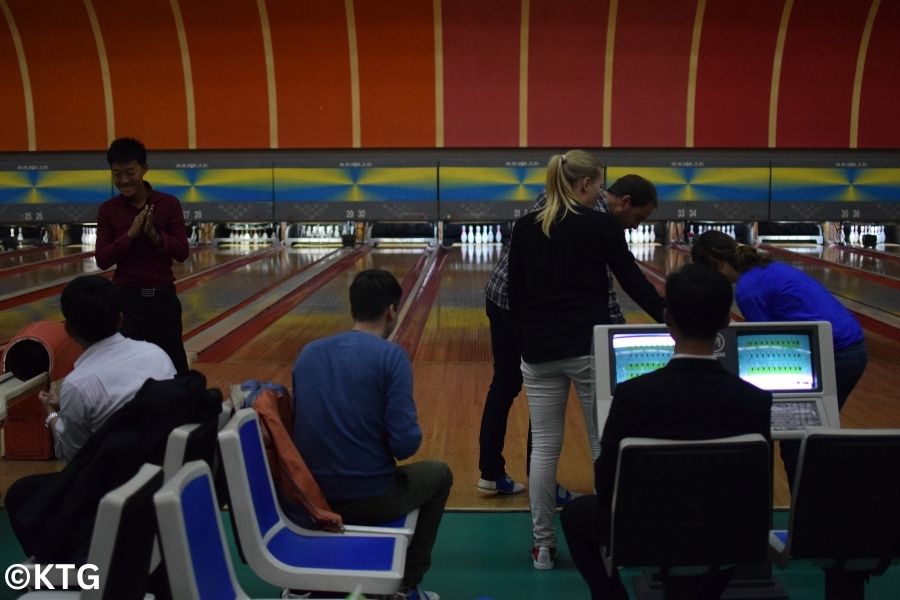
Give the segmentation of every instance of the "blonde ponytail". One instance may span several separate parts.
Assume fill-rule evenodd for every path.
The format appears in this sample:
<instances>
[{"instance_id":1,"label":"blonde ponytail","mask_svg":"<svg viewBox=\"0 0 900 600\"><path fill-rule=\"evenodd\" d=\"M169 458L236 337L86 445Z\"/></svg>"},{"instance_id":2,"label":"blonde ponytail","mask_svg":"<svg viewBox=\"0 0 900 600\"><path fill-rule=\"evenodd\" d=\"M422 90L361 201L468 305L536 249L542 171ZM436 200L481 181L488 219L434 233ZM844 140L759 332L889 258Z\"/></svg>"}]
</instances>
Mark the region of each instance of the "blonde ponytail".
<instances>
[{"instance_id":1,"label":"blonde ponytail","mask_svg":"<svg viewBox=\"0 0 900 600\"><path fill-rule=\"evenodd\" d=\"M602 166L600 162L590 154L581 150L571 150L564 154L552 156L548 164L545 187L547 198L545 205L538 211L536 218L541 224L542 232L549 238L552 225L563 218L578 205L577 197L572 187L573 183L585 178L594 179L600 175Z\"/></svg>"}]
</instances>

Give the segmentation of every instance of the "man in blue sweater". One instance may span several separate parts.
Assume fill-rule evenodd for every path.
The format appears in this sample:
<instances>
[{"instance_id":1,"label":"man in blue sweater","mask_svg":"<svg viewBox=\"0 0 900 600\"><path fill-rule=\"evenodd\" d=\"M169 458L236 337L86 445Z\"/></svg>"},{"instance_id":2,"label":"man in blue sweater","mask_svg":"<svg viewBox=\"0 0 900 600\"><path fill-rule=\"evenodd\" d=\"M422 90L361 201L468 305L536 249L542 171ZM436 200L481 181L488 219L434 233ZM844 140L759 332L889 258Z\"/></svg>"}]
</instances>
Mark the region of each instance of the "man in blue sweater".
<instances>
[{"instance_id":1,"label":"man in blue sweater","mask_svg":"<svg viewBox=\"0 0 900 600\"><path fill-rule=\"evenodd\" d=\"M440 600L437 594L420 590L419 585L431 562L431 552L452 483L452 474L445 462L421 461L398 467L395 461L411 457L420 446L422 436L413 399L412 371L409 359L401 347L385 339L394 328L402 290L394 275L384 270L371 269L359 273L352 282L349 294L354 324L352 330L309 343L300 352L292 371L295 416L293 439L332 508L349 524L376 525L404 516L416 508L420 509L416 530L408 548L401 597L410 600Z\"/></svg>"}]
</instances>

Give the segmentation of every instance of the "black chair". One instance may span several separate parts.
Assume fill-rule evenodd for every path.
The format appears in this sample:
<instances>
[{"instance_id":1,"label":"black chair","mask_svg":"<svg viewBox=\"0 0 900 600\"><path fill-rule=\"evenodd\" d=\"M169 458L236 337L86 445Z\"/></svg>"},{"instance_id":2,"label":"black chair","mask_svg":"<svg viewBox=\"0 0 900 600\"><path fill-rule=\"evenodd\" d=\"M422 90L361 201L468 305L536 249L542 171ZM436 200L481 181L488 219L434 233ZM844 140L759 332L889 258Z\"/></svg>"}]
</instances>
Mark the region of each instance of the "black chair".
<instances>
[{"instance_id":1,"label":"black chair","mask_svg":"<svg viewBox=\"0 0 900 600\"><path fill-rule=\"evenodd\" d=\"M87 563L97 566L97 587L79 592L31 592L19 598L30 600L45 600L68 598L86 600L137 600L145 598L152 551L157 530L153 497L163 484L162 468L154 465L145 464L131 480L106 494L100 502L92 536ZM68 584L73 588L78 585L71 577Z\"/></svg>"},{"instance_id":2,"label":"black chair","mask_svg":"<svg viewBox=\"0 0 900 600\"><path fill-rule=\"evenodd\" d=\"M662 584L664 598L715 598L727 584L736 564L765 562L772 505L770 447L759 433L733 437L700 441L686 441L628 438L621 442L613 500L609 546L602 549L606 570L611 575L617 567L641 567L657 575Z\"/></svg>"},{"instance_id":3,"label":"black chair","mask_svg":"<svg viewBox=\"0 0 900 600\"><path fill-rule=\"evenodd\" d=\"M808 430L802 442L793 491L788 531L772 531L770 537L770 555L773 562L784 569L791 560L803 559L822 566L825 573L826 599L856 600L864 598L866 581L870 576L882 574L900 555L900 430Z\"/></svg>"}]
</instances>

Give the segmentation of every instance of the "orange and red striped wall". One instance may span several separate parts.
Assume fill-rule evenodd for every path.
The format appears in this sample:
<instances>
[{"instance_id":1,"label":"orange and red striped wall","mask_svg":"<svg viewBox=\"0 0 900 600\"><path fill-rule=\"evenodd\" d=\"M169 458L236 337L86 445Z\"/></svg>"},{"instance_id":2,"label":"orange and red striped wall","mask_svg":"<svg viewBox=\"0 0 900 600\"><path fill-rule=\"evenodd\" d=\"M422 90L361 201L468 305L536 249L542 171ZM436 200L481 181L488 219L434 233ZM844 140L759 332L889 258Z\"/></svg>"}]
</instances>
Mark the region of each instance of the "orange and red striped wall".
<instances>
[{"instance_id":1,"label":"orange and red striped wall","mask_svg":"<svg viewBox=\"0 0 900 600\"><path fill-rule=\"evenodd\" d=\"M441 0L41 0L0 0L0 151L97 150L120 135L137 135L152 149L539 147L900 148L900 0Z\"/></svg>"}]
</instances>

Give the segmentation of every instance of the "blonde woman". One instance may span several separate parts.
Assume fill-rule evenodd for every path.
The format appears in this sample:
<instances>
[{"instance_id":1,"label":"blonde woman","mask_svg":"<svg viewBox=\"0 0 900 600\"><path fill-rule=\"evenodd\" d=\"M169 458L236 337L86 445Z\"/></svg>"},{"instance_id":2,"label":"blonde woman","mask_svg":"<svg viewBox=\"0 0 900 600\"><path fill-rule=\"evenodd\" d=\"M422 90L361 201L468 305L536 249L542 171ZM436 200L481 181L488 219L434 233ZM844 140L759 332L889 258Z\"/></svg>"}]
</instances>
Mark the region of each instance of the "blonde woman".
<instances>
[{"instance_id":1,"label":"blonde woman","mask_svg":"<svg viewBox=\"0 0 900 600\"><path fill-rule=\"evenodd\" d=\"M532 423L533 447L530 463L529 494L533 525L532 558L536 569L549 569L554 567L556 543L554 529L556 471L563 437L569 385L574 383L585 420L592 456L596 459L599 454L599 441L593 417L594 398L591 341L593 325L609 323L607 265L626 292L657 321L662 321L663 300L639 270L627 246L622 227L611 215L592 210L604 186L602 165L595 157L581 150L572 150L564 154L552 156L548 165L546 184L547 201L543 208L516 221L509 254L509 307L521 334L522 370Z\"/></svg>"}]
</instances>

